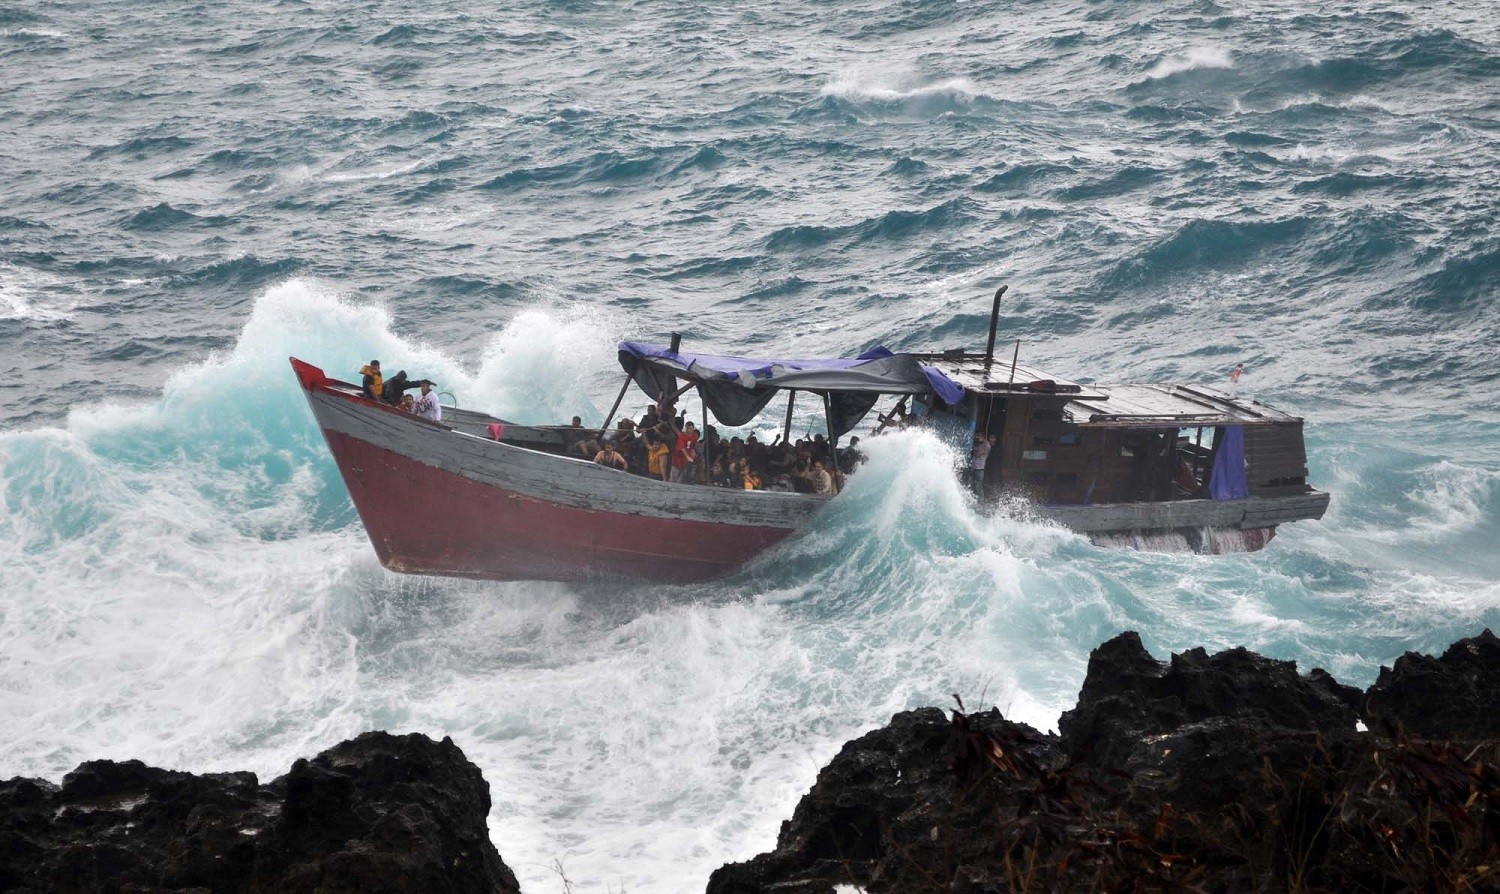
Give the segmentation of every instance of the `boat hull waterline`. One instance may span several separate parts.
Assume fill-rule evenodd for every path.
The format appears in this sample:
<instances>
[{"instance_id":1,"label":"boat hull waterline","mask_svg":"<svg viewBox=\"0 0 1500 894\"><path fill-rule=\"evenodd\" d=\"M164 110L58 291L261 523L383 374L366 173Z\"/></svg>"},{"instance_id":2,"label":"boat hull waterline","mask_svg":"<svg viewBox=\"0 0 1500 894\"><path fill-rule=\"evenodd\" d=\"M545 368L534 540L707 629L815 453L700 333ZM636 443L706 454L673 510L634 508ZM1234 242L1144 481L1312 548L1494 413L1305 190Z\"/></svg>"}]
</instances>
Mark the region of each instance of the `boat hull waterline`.
<instances>
[{"instance_id":1,"label":"boat hull waterline","mask_svg":"<svg viewBox=\"0 0 1500 894\"><path fill-rule=\"evenodd\" d=\"M712 579L739 568L804 527L828 501L829 497L666 483L460 431L364 398L356 390L293 358L298 378L380 562L394 572L486 579L584 581L611 576L685 583ZM1209 552L1254 550L1264 545L1279 522L1309 517L1308 501L1326 506L1328 494L1316 492L1293 499L1208 500L1035 508L1036 516L1100 537L1180 532Z\"/></svg>"}]
</instances>

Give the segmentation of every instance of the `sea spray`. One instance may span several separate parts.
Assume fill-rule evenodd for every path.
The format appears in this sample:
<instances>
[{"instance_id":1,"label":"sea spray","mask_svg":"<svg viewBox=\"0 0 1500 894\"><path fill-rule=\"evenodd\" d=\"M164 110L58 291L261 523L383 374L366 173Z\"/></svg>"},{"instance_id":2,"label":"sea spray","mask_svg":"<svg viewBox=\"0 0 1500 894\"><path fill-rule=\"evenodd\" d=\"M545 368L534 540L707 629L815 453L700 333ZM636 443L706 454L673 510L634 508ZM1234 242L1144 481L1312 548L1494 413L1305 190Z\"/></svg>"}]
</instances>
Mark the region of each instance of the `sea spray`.
<instances>
[{"instance_id":1,"label":"sea spray","mask_svg":"<svg viewBox=\"0 0 1500 894\"><path fill-rule=\"evenodd\" d=\"M1184 52L1163 55L1150 69L1147 74L1148 78L1157 79L1169 77L1182 72L1203 69L1230 69L1234 64L1230 53L1222 47L1201 46L1192 48Z\"/></svg>"}]
</instances>

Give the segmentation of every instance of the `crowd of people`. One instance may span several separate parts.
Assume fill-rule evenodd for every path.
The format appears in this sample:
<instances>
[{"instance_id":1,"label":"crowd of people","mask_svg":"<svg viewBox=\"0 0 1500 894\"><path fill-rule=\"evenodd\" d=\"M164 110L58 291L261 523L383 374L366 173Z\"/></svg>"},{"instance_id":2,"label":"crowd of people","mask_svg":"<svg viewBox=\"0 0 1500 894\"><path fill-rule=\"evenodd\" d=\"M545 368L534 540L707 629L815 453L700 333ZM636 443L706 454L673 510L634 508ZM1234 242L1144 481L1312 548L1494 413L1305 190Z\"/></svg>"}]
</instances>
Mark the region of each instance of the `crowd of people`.
<instances>
[{"instance_id":1,"label":"crowd of people","mask_svg":"<svg viewBox=\"0 0 1500 894\"><path fill-rule=\"evenodd\" d=\"M397 407L402 410L435 422L442 421L442 408L437 395L432 389L435 383L426 379L410 380L403 369L387 380L383 376L379 360L373 360L360 369L362 378L361 391L366 398ZM406 394L413 389L419 389L419 395Z\"/></svg>"},{"instance_id":2,"label":"crowd of people","mask_svg":"<svg viewBox=\"0 0 1500 894\"><path fill-rule=\"evenodd\" d=\"M569 454L629 473L664 481L742 489L833 495L842 488L846 474L864 462L856 436L834 456L834 447L822 433L791 442L779 435L768 445L755 436L722 438L712 424L699 431L695 423L666 407L650 406L639 420L624 418L602 438L598 430L584 428L579 417L574 416L569 427L577 434L569 439Z\"/></svg>"},{"instance_id":3,"label":"crowd of people","mask_svg":"<svg viewBox=\"0 0 1500 894\"><path fill-rule=\"evenodd\" d=\"M722 438L712 424L702 430L670 406L651 405L638 421L624 417L603 438L599 430L585 428L577 415L565 429L567 454L626 472L663 481L741 489L834 495L842 489L847 474L864 462L857 435L837 451L822 433L788 442L780 434L770 445L755 436ZM378 359L361 368L363 396L434 421L442 420L442 407L429 379L409 380L404 370L384 379ZM418 388L419 395L405 393Z\"/></svg>"}]
</instances>

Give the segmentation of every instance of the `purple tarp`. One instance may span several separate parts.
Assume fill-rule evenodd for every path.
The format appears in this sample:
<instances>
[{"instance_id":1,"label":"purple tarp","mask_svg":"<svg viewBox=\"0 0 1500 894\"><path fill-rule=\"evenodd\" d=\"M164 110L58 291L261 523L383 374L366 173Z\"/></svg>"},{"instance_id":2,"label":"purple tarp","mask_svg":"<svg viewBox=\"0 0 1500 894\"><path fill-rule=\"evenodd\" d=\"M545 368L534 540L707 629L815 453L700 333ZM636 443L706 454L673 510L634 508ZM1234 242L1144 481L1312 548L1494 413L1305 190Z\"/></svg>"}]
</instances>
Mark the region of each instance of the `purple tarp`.
<instances>
[{"instance_id":1,"label":"purple tarp","mask_svg":"<svg viewBox=\"0 0 1500 894\"><path fill-rule=\"evenodd\" d=\"M1227 426L1222 429L1222 441L1215 444L1216 454L1209 481L1209 494L1213 500L1241 499L1249 496L1244 451L1244 431L1242 426Z\"/></svg>"},{"instance_id":2,"label":"purple tarp","mask_svg":"<svg viewBox=\"0 0 1500 894\"><path fill-rule=\"evenodd\" d=\"M663 346L626 341L619 344L620 362L629 374L635 375L642 364L691 380L708 381L732 381L744 387L798 388L802 390L836 392L840 391L890 393L933 393L950 405L962 401L964 389L936 368L918 362L909 355L895 354L883 346L877 346L853 358L775 359L674 352Z\"/></svg>"}]
</instances>

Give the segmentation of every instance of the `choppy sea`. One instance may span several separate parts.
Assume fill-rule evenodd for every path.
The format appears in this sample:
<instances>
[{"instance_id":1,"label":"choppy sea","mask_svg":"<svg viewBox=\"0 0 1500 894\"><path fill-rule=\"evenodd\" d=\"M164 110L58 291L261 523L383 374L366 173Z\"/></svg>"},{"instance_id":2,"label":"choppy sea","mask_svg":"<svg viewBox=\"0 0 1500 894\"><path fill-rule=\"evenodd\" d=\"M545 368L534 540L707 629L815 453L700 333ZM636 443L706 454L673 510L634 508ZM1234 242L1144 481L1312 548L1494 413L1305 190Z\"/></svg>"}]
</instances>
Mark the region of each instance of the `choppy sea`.
<instances>
[{"instance_id":1,"label":"choppy sea","mask_svg":"<svg viewBox=\"0 0 1500 894\"><path fill-rule=\"evenodd\" d=\"M84 758L129 757L192 771L250 768L265 776L369 727L453 736L493 786L492 837L529 890L617 891L696 891L714 866L760 852L840 743L910 706L950 703L950 692L1047 729L1074 700L1092 646L1131 628L1156 652L1244 645L1363 686L1405 649L1433 651L1500 618L1500 3L955 2L951 0L672 2L162 2L0 3L0 774L58 777ZM1263 553L1227 556L1103 549L1038 523L974 515L936 442L914 434L871 445L872 464L806 535L734 578L698 587L471 583L400 577L379 567L286 363L294 353L347 378L368 358L438 380L460 403L528 422L603 415L619 382L613 341L681 331L689 347L806 354L983 344L991 292L1008 282L1000 339L1027 363L1081 380L1223 382L1243 362L1242 391L1305 416L1313 481L1334 495L1325 520L1287 526Z\"/></svg>"}]
</instances>

